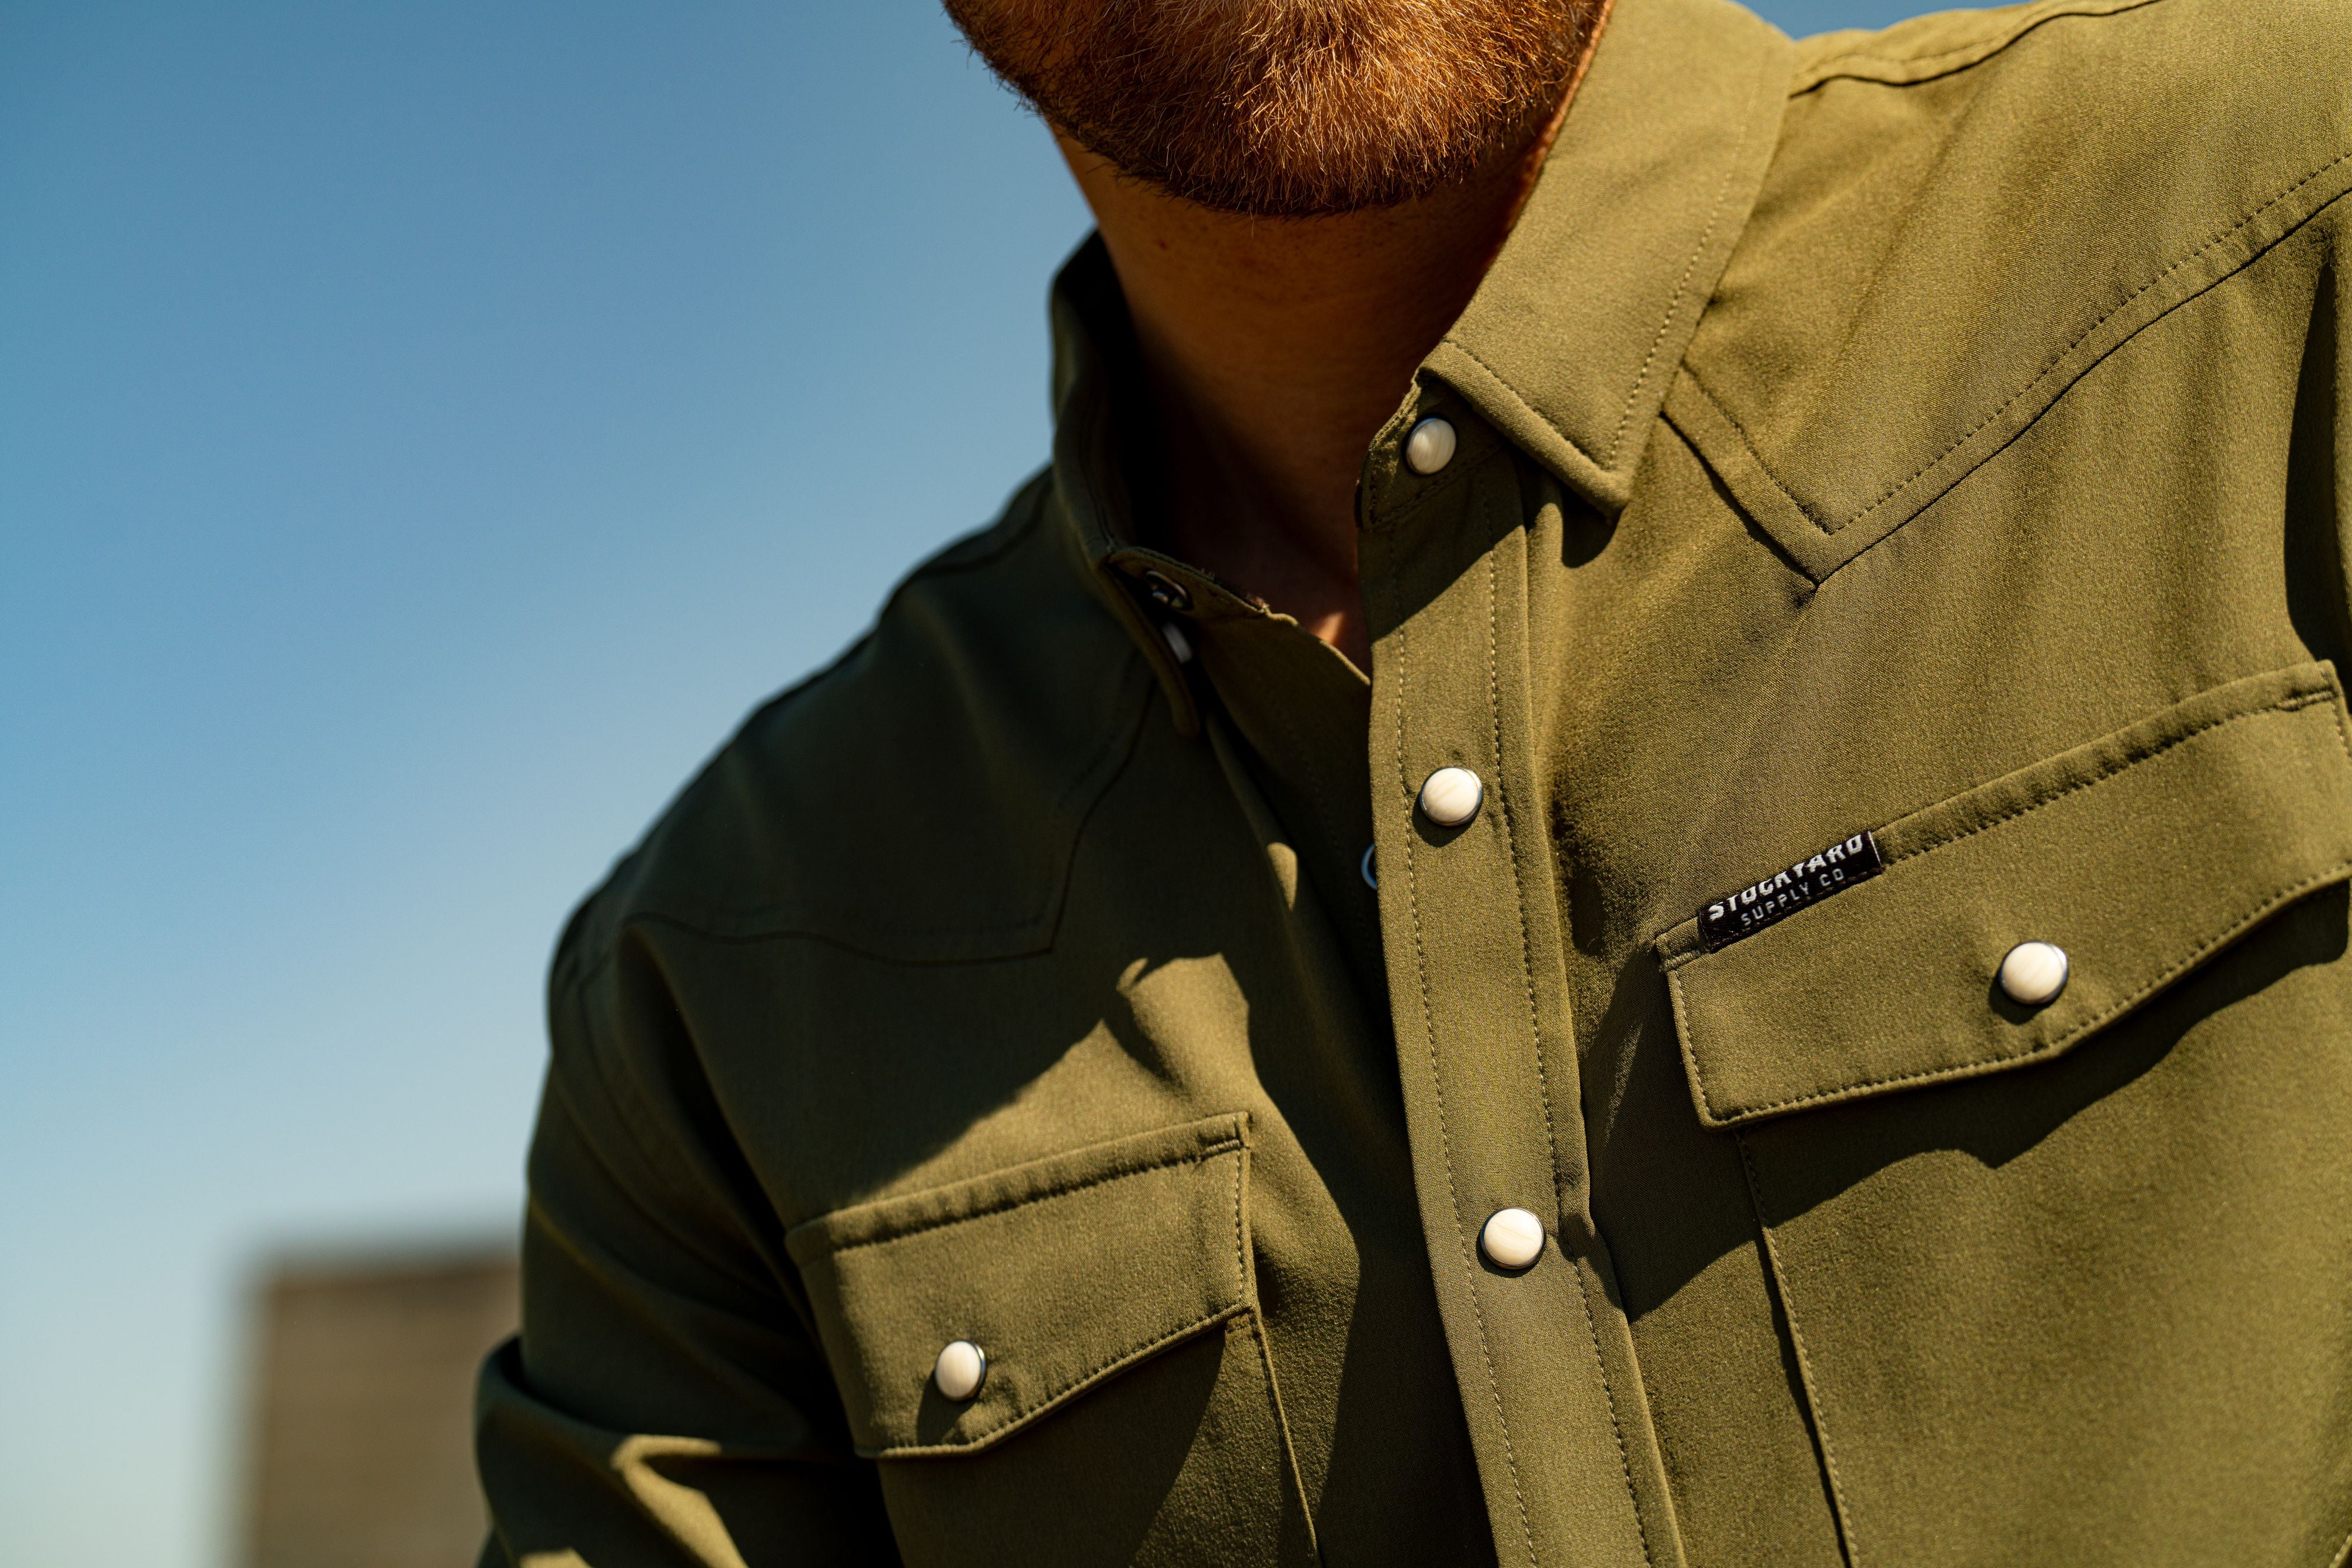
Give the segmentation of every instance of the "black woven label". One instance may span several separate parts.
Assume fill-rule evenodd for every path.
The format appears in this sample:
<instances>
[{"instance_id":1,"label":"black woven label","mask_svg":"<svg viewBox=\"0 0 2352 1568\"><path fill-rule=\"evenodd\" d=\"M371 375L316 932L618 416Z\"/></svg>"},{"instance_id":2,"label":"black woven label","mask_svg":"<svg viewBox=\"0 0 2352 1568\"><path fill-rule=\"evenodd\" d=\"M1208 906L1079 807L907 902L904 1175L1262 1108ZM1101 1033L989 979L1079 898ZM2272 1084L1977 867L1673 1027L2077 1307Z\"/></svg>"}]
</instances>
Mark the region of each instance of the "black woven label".
<instances>
[{"instance_id":1,"label":"black woven label","mask_svg":"<svg viewBox=\"0 0 2352 1568\"><path fill-rule=\"evenodd\" d=\"M1706 949L1715 951L1763 929L1878 873L1884 868L1873 836L1866 831L1846 839L1735 894L1706 905L1697 918Z\"/></svg>"}]
</instances>

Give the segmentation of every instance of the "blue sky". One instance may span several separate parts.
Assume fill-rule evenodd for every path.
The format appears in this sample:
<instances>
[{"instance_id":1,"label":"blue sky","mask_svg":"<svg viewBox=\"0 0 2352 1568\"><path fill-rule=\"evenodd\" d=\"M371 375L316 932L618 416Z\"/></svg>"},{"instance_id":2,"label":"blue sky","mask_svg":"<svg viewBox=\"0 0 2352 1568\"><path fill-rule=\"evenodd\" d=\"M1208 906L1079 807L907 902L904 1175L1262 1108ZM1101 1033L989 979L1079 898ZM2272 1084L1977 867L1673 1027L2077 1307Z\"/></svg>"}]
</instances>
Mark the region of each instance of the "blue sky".
<instances>
[{"instance_id":1,"label":"blue sky","mask_svg":"<svg viewBox=\"0 0 2352 1568\"><path fill-rule=\"evenodd\" d=\"M257 1258L284 1247L477 1235L510 1226L540 1063L540 973L562 916L747 708L844 646L907 565L986 517L1045 451L1044 285L1087 225L1043 131L975 67L929 0L843 5L415 0L397 5L0 0L0 1565L202 1567L228 1557L242 1292ZM1791 32L1888 22L1915 5L1788 0L1760 9Z\"/></svg>"}]
</instances>

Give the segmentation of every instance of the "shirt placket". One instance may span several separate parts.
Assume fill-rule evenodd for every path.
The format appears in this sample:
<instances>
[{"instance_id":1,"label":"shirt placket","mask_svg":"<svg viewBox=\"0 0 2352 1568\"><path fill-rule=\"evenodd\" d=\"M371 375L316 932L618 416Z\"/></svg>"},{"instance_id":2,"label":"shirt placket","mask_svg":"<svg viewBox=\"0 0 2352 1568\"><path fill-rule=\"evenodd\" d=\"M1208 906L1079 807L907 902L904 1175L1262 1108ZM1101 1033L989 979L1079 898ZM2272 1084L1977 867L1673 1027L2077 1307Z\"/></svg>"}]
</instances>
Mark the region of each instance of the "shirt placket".
<instances>
[{"instance_id":1,"label":"shirt placket","mask_svg":"<svg viewBox=\"0 0 2352 1568\"><path fill-rule=\"evenodd\" d=\"M1425 1238L1502 1563L1679 1563L1671 1513L1622 1317L1611 1303L1608 1260L1591 1225L1585 1141L1541 791L1529 749L1528 535L1516 460L1503 442L1440 387L1426 387L1391 424L1365 466L1360 560L1374 645L1370 752L1381 922L1391 1008ZM1444 463L1427 465L1431 422L1449 426Z\"/></svg>"}]
</instances>

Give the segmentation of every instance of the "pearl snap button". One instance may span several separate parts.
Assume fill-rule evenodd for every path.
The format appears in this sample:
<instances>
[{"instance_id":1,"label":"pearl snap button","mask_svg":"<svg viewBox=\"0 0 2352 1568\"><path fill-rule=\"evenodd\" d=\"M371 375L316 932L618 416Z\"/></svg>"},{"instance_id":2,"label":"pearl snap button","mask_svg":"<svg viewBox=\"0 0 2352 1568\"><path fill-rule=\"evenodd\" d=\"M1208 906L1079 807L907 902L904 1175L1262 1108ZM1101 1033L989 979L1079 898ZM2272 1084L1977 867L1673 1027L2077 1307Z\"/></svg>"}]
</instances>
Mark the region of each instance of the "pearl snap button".
<instances>
[{"instance_id":1,"label":"pearl snap button","mask_svg":"<svg viewBox=\"0 0 2352 1568\"><path fill-rule=\"evenodd\" d=\"M1497 1268L1517 1271L1530 1268L1541 1255L1546 1237L1538 1216L1523 1208L1507 1207L1495 1212L1485 1223L1480 1233L1481 1252Z\"/></svg>"},{"instance_id":2,"label":"pearl snap button","mask_svg":"<svg viewBox=\"0 0 2352 1568\"><path fill-rule=\"evenodd\" d=\"M954 1402L968 1402L977 1394L986 1375L987 1366L985 1355L977 1345L969 1341L958 1340L949 1343L939 1353L932 1378L942 1396Z\"/></svg>"},{"instance_id":3,"label":"pearl snap button","mask_svg":"<svg viewBox=\"0 0 2352 1568\"><path fill-rule=\"evenodd\" d=\"M1139 577L1149 595L1157 602L1172 612L1181 612L1189 610L1191 603L1189 592L1179 583L1157 569L1146 569Z\"/></svg>"},{"instance_id":4,"label":"pearl snap button","mask_svg":"<svg viewBox=\"0 0 2352 1568\"><path fill-rule=\"evenodd\" d=\"M1379 885L1378 882L1375 857L1376 846L1368 846L1364 852L1360 863L1360 872L1367 886L1377 891Z\"/></svg>"},{"instance_id":5,"label":"pearl snap button","mask_svg":"<svg viewBox=\"0 0 2352 1568\"><path fill-rule=\"evenodd\" d=\"M1419 807L1431 821L1444 827L1457 827L1472 820L1483 803L1483 783L1475 772L1460 767L1445 767L1429 775L1418 795Z\"/></svg>"},{"instance_id":6,"label":"pearl snap button","mask_svg":"<svg viewBox=\"0 0 2352 1568\"><path fill-rule=\"evenodd\" d=\"M1457 448L1457 434L1451 423L1438 416L1421 420L1410 432L1404 448L1405 462L1415 473L1425 476L1439 472L1450 462Z\"/></svg>"},{"instance_id":7,"label":"pearl snap button","mask_svg":"<svg viewBox=\"0 0 2352 1568\"><path fill-rule=\"evenodd\" d=\"M1999 971L1999 984L2006 996L2022 1006L2038 1007L2053 1000L2065 988L2071 970L2067 955L2054 945L2031 940L2014 946L2003 959Z\"/></svg>"}]
</instances>

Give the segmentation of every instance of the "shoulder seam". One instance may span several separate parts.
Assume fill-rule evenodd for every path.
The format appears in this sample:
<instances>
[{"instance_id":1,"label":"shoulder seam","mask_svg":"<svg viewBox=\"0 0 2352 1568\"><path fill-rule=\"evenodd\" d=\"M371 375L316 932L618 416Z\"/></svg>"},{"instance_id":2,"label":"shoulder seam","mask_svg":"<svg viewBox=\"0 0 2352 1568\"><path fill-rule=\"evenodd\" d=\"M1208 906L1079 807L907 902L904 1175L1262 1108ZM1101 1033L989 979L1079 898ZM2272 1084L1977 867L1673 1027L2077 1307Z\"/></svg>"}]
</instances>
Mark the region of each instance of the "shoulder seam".
<instances>
[{"instance_id":1,"label":"shoulder seam","mask_svg":"<svg viewBox=\"0 0 2352 1568\"><path fill-rule=\"evenodd\" d=\"M952 542L913 568L891 590L867 626L830 659L759 701L662 804L635 839L572 912L551 967L559 977L569 965L583 977L640 915L655 912L625 884L683 803L762 720L835 676L872 643L882 623L910 586L922 581L984 568L1012 553L1033 534L1045 509L1038 500L1051 469L1033 475L1014 491L996 521ZM708 935L688 920L672 922L697 935ZM570 951L576 935L583 952Z\"/></svg>"},{"instance_id":2,"label":"shoulder seam","mask_svg":"<svg viewBox=\"0 0 2352 1568\"><path fill-rule=\"evenodd\" d=\"M999 521L949 544L908 571L892 589L866 628L833 658L755 706L709 760L713 764L765 715L790 703L838 673L876 637L886 619L911 588L926 581L982 569L999 561L1021 546L1035 528L1044 509L1037 502L1039 488L1049 477L1049 471L1040 471L1016 489Z\"/></svg>"},{"instance_id":3,"label":"shoulder seam","mask_svg":"<svg viewBox=\"0 0 2352 1568\"><path fill-rule=\"evenodd\" d=\"M1961 45L1918 56L1882 51L1886 35L1871 34L1850 49L1800 67L1790 83L1790 97L1798 98L1832 80L1852 79L1890 86L1912 86L1941 78L1982 64L2044 25L2059 18L2107 16L2157 4L2159 0L2044 0L2041 4L2021 7L2011 16L2009 25Z\"/></svg>"},{"instance_id":4,"label":"shoulder seam","mask_svg":"<svg viewBox=\"0 0 2352 1568\"><path fill-rule=\"evenodd\" d=\"M1014 550L1036 527L1044 509L1038 503L1041 489L1050 479L1050 469L1042 469L1022 483L1009 498L998 521L949 544L909 571L889 597L894 601L909 585L933 578L983 568Z\"/></svg>"}]
</instances>

